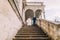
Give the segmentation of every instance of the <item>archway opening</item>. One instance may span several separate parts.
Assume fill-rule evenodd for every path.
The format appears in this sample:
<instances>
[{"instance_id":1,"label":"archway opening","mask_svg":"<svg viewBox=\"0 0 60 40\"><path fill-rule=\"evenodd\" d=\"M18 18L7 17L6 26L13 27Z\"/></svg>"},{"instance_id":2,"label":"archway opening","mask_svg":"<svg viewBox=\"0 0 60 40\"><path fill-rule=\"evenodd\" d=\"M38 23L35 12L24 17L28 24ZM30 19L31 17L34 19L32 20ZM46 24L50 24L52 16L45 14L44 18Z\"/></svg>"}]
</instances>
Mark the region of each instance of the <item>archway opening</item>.
<instances>
[{"instance_id":1,"label":"archway opening","mask_svg":"<svg viewBox=\"0 0 60 40\"><path fill-rule=\"evenodd\" d=\"M28 18L32 18L34 15L34 14L33 10L29 9L27 11L26 9L25 16L25 22Z\"/></svg>"},{"instance_id":2,"label":"archway opening","mask_svg":"<svg viewBox=\"0 0 60 40\"><path fill-rule=\"evenodd\" d=\"M35 11L35 16L38 18L41 14L42 10L39 9Z\"/></svg>"}]
</instances>

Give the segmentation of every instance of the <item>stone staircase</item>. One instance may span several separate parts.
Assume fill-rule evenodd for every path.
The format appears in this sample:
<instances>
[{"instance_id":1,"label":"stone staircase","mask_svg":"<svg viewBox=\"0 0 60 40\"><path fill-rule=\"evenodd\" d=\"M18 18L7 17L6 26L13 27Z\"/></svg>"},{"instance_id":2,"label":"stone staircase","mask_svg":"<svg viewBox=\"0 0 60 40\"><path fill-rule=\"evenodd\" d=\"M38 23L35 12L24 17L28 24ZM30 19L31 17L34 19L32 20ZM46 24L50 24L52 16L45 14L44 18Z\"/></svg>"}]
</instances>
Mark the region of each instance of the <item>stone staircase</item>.
<instances>
[{"instance_id":1,"label":"stone staircase","mask_svg":"<svg viewBox=\"0 0 60 40\"><path fill-rule=\"evenodd\" d=\"M13 40L51 40L51 39L46 33L45 34L43 30L36 25L32 26L34 25L30 26L25 25L25 26L20 29Z\"/></svg>"}]
</instances>

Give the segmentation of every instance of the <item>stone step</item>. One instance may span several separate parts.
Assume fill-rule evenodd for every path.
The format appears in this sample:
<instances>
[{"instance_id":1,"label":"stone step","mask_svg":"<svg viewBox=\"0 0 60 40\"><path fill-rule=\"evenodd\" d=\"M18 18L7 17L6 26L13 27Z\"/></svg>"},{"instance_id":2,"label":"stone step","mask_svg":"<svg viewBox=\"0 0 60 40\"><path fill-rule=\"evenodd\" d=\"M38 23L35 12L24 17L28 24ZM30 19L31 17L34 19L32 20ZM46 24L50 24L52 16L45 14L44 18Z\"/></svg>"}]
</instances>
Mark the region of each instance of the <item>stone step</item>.
<instances>
[{"instance_id":1,"label":"stone step","mask_svg":"<svg viewBox=\"0 0 60 40\"><path fill-rule=\"evenodd\" d=\"M14 37L30 37L28 36L33 37L49 37L46 35L17 35Z\"/></svg>"},{"instance_id":2,"label":"stone step","mask_svg":"<svg viewBox=\"0 0 60 40\"><path fill-rule=\"evenodd\" d=\"M22 33L20 32L24 33L28 33L26 32L31 33L37 33L35 32L40 33L38 32L43 33L45 32L37 31L22 31L17 33Z\"/></svg>"},{"instance_id":3,"label":"stone step","mask_svg":"<svg viewBox=\"0 0 60 40\"><path fill-rule=\"evenodd\" d=\"M36 30L30 29L22 29L24 30L19 30L19 32L22 31L37 31L42 32L42 30L34 29Z\"/></svg>"},{"instance_id":4,"label":"stone step","mask_svg":"<svg viewBox=\"0 0 60 40\"><path fill-rule=\"evenodd\" d=\"M21 28L17 33L14 39L12 40L51 40L50 36L49 38L48 36L45 32L44 34L44 31L40 28L37 26L25 26Z\"/></svg>"},{"instance_id":5,"label":"stone step","mask_svg":"<svg viewBox=\"0 0 60 40\"><path fill-rule=\"evenodd\" d=\"M21 28L21 32L23 29L23 31L28 30L32 30L36 31L37 30L41 30L37 28Z\"/></svg>"},{"instance_id":6,"label":"stone step","mask_svg":"<svg viewBox=\"0 0 60 40\"><path fill-rule=\"evenodd\" d=\"M30 34L30 33L33 34L45 34L47 33L39 32L21 32L17 34L27 34L25 33Z\"/></svg>"},{"instance_id":7,"label":"stone step","mask_svg":"<svg viewBox=\"0 0 60 40\"><path fill-rule=\"evenodd\" d=\"M51 38L48 37L15 37L17 38L13 38L17 40L18 39L42 39L40 40L46 39L47 40Z\"/></svg>"},{"instance_id":8,"label":"stone step","mask_svg":"<svg viewBox=\"0 0 60 40\"><path fill-rule=\"evenodd\" d=\"M52 40L50 39L12 39L15 40Z\"/></svg>"},{"instance_id":9,"label":"stone step","mask_svg":"<svg viewBox=\"0 0 60 40\"><path fill-rule=\"evenodd\" d=\"M47 35L44 33L18 33L15 35Z\"/></svg>"},{"instance_id":10,"label":"stone step","mask_svg":"<svg viewBox=\"0 0 60 40\"><path fill-rule=\"evenodd\" d=\"M28 31L30 30L23 30L25 31L20 31L17 33L44 33L44 32L40 30L41 31L37 30L36 31L32 30Z\"/></svg>"},{"instance_id":11,"label":"stone step","mask_svg":"<svg viewBox=\"0 0 60 40\"><path fill-rule=\"evenodd\" d=\"M38 31L36 30L40 31L41 30L42 32L41 28L36 27L32 26L28 27L30 26L26 27L27 26L23 27L18 31Z\"/></svg>"}]
</instances>

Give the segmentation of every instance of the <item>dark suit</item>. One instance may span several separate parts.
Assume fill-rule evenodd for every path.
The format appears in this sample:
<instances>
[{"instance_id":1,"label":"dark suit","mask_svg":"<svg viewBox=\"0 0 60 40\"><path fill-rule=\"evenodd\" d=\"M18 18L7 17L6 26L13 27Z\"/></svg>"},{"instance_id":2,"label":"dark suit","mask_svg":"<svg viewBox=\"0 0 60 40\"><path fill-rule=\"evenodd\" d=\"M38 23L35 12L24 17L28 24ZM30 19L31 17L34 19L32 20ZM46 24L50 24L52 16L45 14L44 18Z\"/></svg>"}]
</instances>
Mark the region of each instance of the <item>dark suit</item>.
<instances>
[{"instance_id":1,"label":"dark suit","mask_svg":"<svg viewBox=\"0 0 60 40\"><path fill-rule=\"evenodd\" d=\"M33 17L32 21L33 19L33 25L37 24L36 23L36 17Z\"/></svg>"}]
</instances>

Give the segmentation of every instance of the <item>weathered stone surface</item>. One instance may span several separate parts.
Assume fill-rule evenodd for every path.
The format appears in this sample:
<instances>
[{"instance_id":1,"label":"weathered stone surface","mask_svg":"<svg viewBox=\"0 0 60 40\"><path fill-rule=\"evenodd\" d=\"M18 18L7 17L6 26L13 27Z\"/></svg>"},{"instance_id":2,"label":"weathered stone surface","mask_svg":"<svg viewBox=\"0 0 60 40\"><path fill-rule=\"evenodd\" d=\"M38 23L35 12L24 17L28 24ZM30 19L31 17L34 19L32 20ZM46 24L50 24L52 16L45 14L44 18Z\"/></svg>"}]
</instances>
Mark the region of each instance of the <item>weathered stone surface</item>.
<instances>
[{"instance_id":1,"label":"weathered stone surface","mask_svg":"<svg viewBox=\"0 0 60 40\"><path fill-rule=\"evenodd\" d=\"M36 25L28 26L25 25L25 26L20 29L17 33L14 39L12 40L51 40L51 38L40 28Z\"/></svg>"},{"instance_id":2,"label":"weathered stone surface","mask_svg":"<svg viewBox=\"0 0 60 40\"><path fill-rule=\"evenodd\" d=\"M18 29L20 29L22 25L18 18L17 17L15 13L11 7L8 1L9 0L0 0L0 40L11 40L15 35Z\"/></svg>"}]
</instances>

